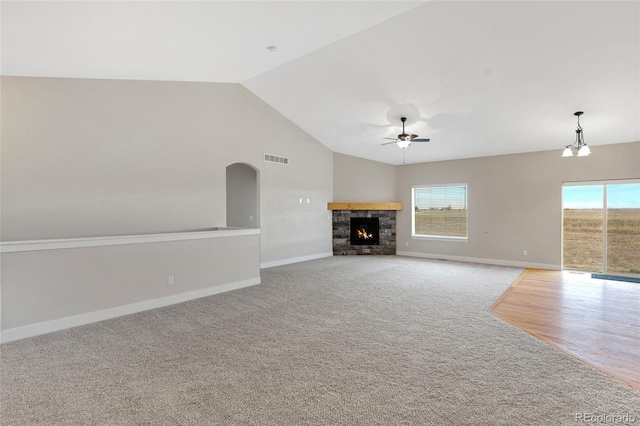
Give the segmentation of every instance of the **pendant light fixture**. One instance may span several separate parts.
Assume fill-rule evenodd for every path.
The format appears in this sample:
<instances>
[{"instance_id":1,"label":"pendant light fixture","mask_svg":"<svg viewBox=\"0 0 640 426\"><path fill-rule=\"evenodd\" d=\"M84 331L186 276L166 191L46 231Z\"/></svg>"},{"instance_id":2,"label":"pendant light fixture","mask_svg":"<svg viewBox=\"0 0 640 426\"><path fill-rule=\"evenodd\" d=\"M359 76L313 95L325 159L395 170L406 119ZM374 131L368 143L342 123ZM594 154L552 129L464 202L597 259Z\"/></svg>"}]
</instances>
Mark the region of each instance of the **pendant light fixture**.
<instances>
[{"instance_id":1,"label":"pendant light fixture","mask_svg":"<svg viewBox=\"0 0 640 426\"><path fill-rule=\"evenodd\" d=\"M584 113L581 111L573 113L577 118L576 140L573 144L565 146L562 157L569 157L574 155L573 150L577 150L577 156L587 156L591 153L589 148L585 142L581 126L580 125L580 116Z\"/></svg>"}]
</instances>

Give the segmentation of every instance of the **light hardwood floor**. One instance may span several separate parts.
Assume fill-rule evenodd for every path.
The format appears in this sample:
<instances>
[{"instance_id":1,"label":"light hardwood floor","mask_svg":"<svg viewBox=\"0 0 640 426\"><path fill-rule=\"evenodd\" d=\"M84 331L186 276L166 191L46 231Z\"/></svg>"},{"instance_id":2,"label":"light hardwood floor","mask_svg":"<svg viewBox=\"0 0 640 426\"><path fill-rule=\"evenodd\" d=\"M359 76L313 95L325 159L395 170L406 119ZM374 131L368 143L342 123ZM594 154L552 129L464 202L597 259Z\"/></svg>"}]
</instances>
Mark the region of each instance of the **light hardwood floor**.
<instances>
[{"instance_id":1,"label":"light hardwood floor","mask_svg":"<svg viewBox=\"0 0 640 426\"><path fill-rule=\"evenodd\" d=\"M634 388L640 390L640 284L591 278L590 274L568 272L527 269L496 302L490 310L493 315L561 349L592 366L620 379Z\"/></svg>"}]
</instances>

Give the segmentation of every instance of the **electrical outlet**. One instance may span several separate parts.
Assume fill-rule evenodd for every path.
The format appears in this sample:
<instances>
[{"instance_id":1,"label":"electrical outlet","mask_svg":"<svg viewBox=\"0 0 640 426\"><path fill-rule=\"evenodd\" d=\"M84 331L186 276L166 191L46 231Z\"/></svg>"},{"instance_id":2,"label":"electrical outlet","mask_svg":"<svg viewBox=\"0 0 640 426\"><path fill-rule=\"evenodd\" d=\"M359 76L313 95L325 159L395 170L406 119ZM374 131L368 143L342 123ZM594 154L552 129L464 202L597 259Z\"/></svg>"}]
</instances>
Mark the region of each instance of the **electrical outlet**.
<instances>
[{"instance_id":1,"label":"electrical outlet","mask_svg":"<svg viewBox=\"0 0 640 426\"><path fill-rule=\"evenodd\" d=\"M169 285L173 285L175 281L174 282L174 277L175 276L171 275L169 277L168 275L167 284Z\"/></svg>"},{"instance_id":2,"label":"electrical outlet","mask_svg":"<svg viewBox=\"0 0 640 426\"><path fill-rule=\"evenodd\" d=\"M523 255L526 256L528 255L528 251L527 250L523 250Z\"/></svg>"}]
</instances>

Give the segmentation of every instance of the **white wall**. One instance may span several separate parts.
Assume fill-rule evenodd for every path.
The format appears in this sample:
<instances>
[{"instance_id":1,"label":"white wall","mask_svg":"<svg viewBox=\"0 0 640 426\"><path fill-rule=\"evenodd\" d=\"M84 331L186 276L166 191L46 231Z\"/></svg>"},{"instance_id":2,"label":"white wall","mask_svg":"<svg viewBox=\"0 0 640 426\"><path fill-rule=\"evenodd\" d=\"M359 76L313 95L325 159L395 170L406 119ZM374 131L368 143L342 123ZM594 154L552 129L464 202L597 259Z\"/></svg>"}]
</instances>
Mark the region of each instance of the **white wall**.
<instances>
[{"instance_id":1,"label":"white wall","mask_svg":"<svg viewBox=\"0 0 640 426\"><path fill-rule=\"evenodd\" d=\"M226 224L225 169L229 164L241 162L251 164L259 170L263 262L281 262L293 258L330 253L331 223L325 206L332 198L333 179L332 152L240 85L234 84L2 77L2 125L1 228L3 241L170 232L209 228ZM291 158L289 167L262 161L264 152Z\"/></svg>"},{"instance_id":2,"label":"white wall","mask_svg":"<svg viewBox=\"0 0 640 426\"><path fill-rule=\"evenodd\" d=\"M551 151L399 166L397 170L397 198L406 204L404 211L398 212L397 223L398 253L403 254L430 257L482 261L496 263L555 268L561 268L562 210L562 182L574 182L640 178L640 142L622 144L591 146L592 155L588 157L561 158L561 149ZM414 184L468 183L468 242L454 242L411 239L411 188ZM523 256L523 250L527 250L528 256Z\"/></svg>"}]
</instances>

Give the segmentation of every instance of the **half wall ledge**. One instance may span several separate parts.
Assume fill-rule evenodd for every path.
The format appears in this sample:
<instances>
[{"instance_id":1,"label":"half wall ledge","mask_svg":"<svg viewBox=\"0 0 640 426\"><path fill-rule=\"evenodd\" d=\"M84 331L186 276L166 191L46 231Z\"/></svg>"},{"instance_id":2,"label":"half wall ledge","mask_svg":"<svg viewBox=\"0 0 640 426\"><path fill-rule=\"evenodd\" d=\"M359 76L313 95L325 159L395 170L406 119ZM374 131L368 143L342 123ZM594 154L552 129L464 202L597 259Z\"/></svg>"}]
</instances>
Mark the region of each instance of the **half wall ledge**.
<instances>
[{"instance_id":1,"label":"half wall ledge","mask_svg":"<svg viewBox=\"0 0 640 426\"><path fill-rule=\"evenodd\" d=\"M399 210L403 210L404 206L401 202L370 203L355 202L328 202L328 210L393 210L397 211Z\"/></svg>"},{"instance_id":2,"label":"half wall ledge","mask_svg":"<svg viewBox=\"0 0 640 426\"><path fill-rule=\"evenodd\" d=\"M1 296L2 326L0 337L2 343L52 332L212 295L253 285L260 284L260 229L211 228L199 231L88 238L2 242L2 283Z\"/></svg>"}]
</instances>

